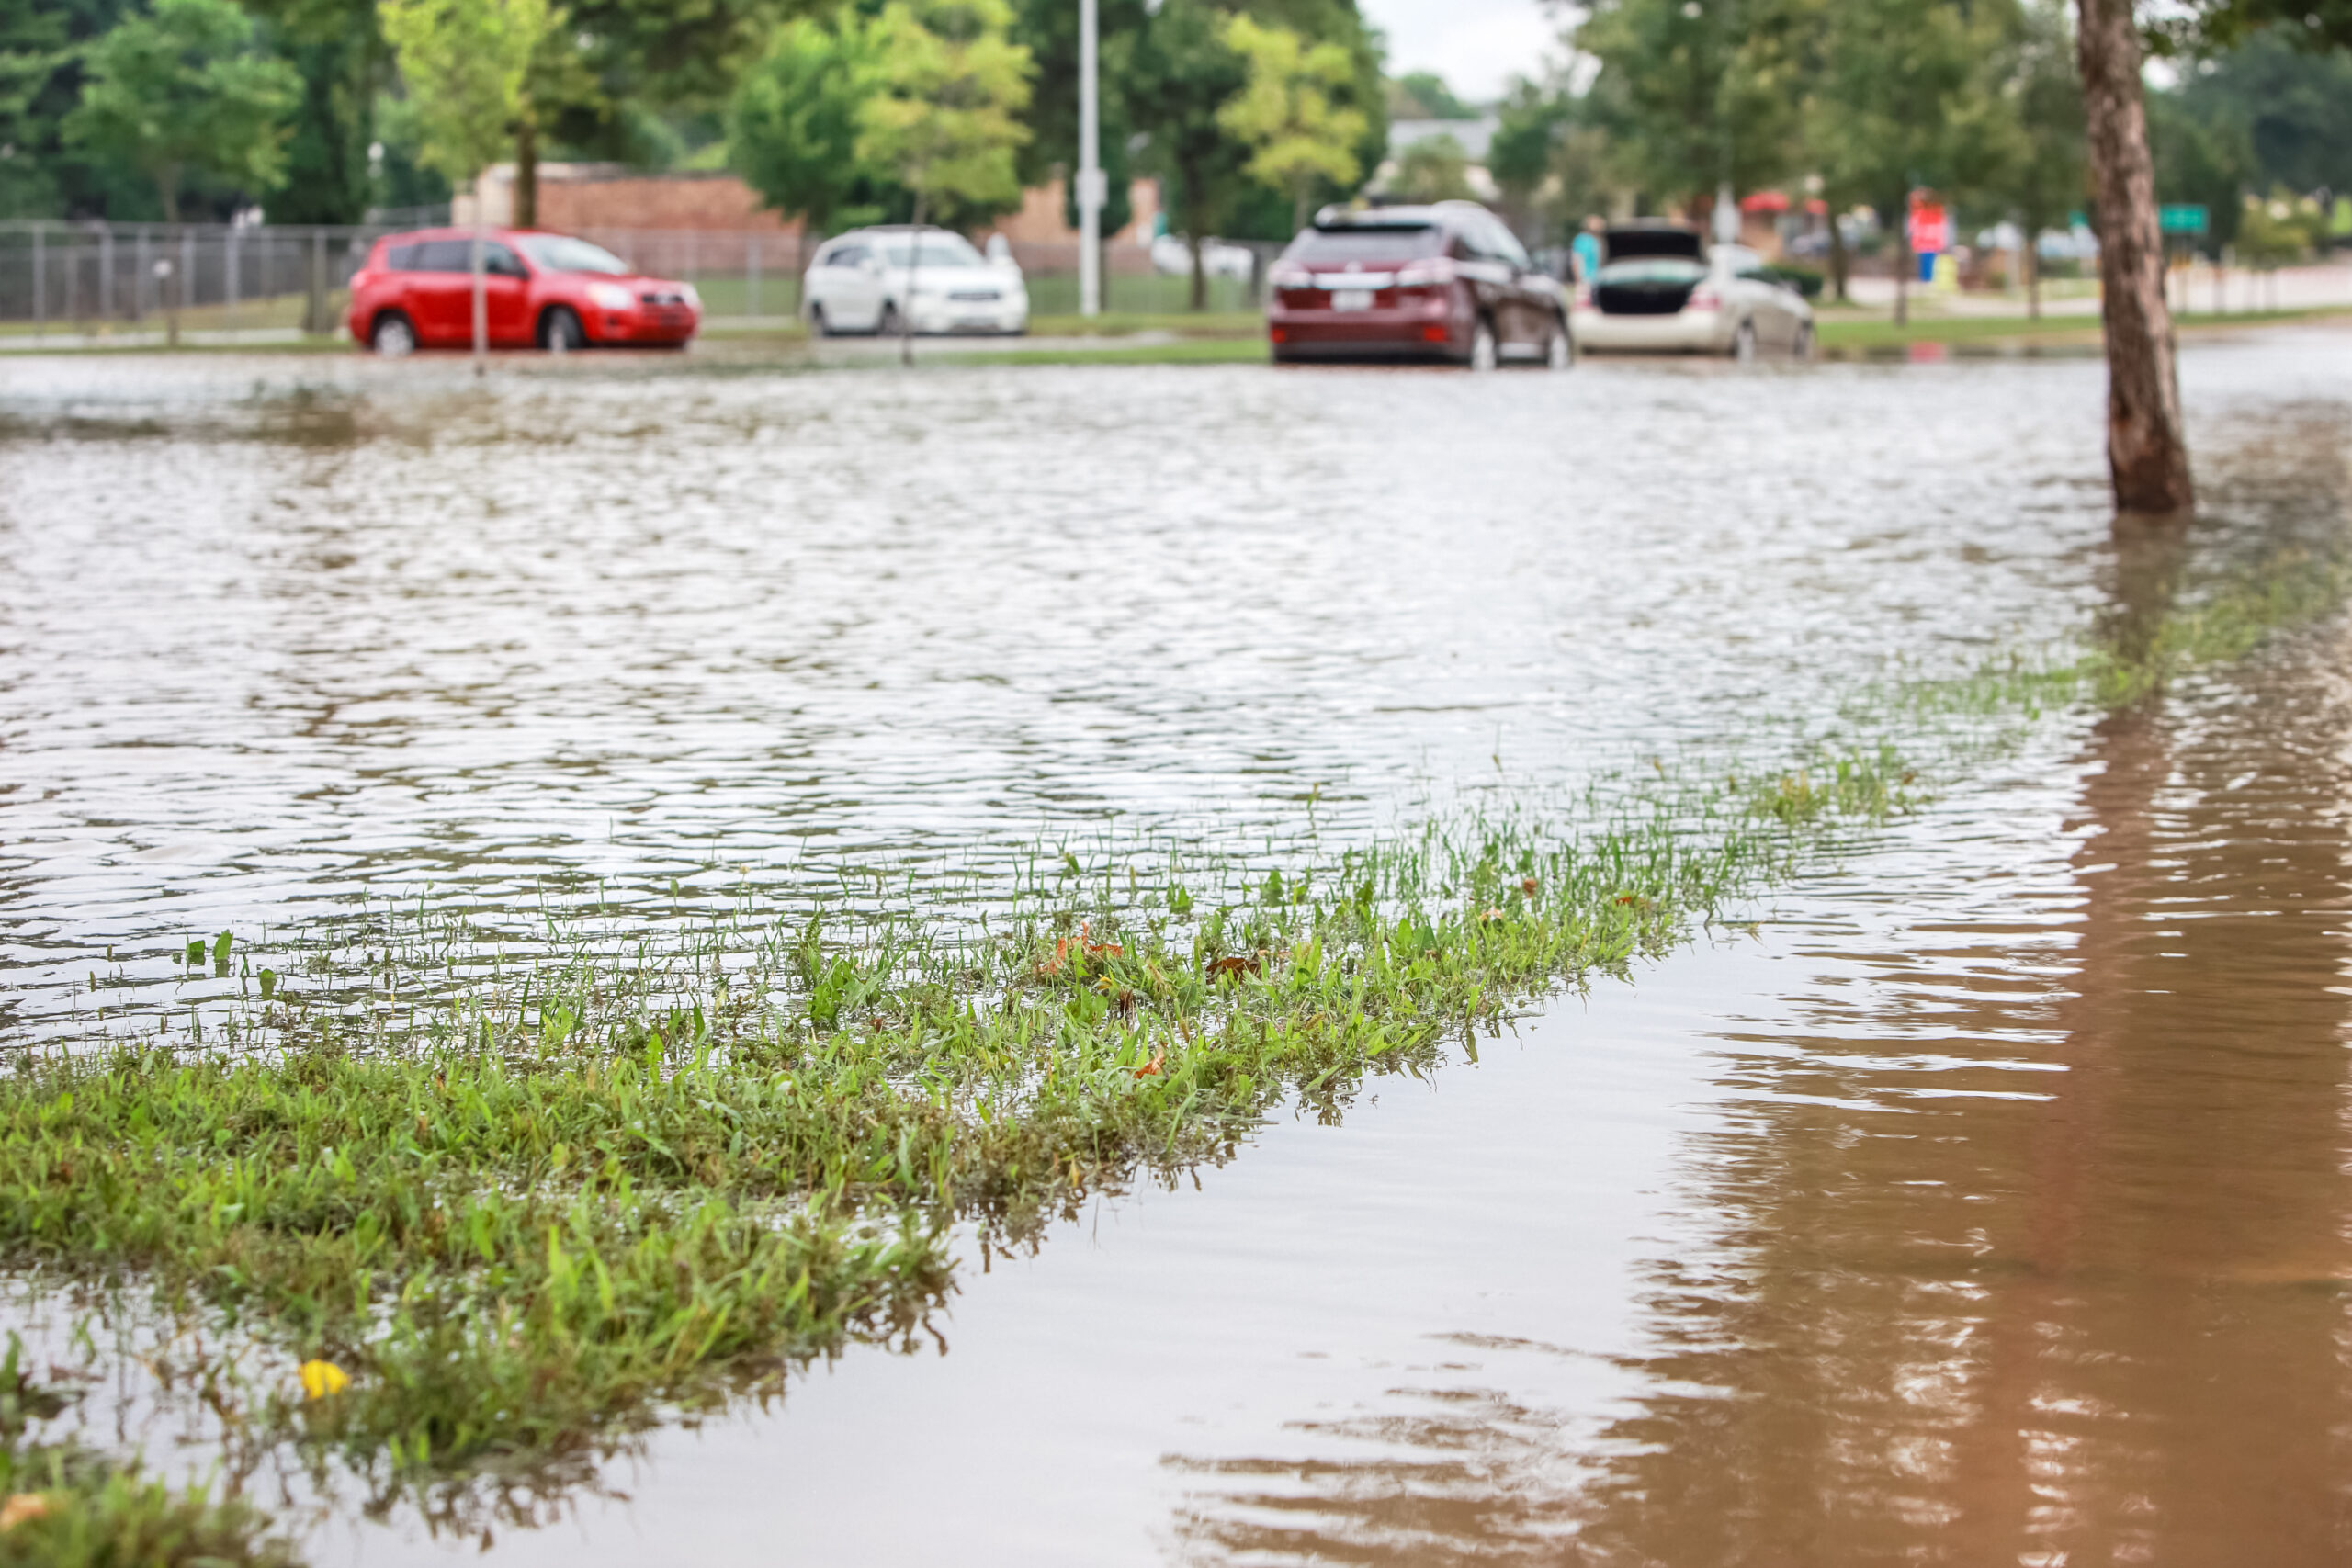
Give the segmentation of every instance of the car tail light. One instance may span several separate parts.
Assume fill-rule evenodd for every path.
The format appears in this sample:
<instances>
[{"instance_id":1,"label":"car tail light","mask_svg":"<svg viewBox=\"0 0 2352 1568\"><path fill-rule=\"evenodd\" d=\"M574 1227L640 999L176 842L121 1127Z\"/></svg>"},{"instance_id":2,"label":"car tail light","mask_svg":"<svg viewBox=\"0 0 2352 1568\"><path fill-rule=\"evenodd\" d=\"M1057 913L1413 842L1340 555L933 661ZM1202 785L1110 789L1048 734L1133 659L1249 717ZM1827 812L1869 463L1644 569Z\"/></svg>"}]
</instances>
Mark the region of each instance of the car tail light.
<instances>
[{"instance_id":1,"label":"car tail light","mask_svg":"<svg viewBox=\"0 0 2352 1568\"><path fill-rule=\"evenodd\" d=\"M1684 309L1688 310L1701 310L1713 311L1720 309L1720 297L1712 289L1696 289L1688 297Z\"/></svg>"},{"instance_id":2,"label":"car tail light","mask_svg":"<svg viewBox=\"0 0 2352 1568\"><path fill-rule=\"evenodd\" d=\"M1456 276L1451 259L1440 258L1409 264L1395 275L1395 287L1401 289L1433 288L1450 283Z\"/></svg>"},{"instance_id":3,"label":"car tail light","mask_svg":"<svg viewBox=\"0 0 2352 1568\"><path fill-rule=\"evenodd\" d=\"M1280 344L1287 341L1288 333L1285 328L1279 326L1270 327L1270 341L1275 344Z\"/></svg>"},{"instance_id":4,"label":"car tail light","mask_svg":"<svg viewBox=\"0 0 2352 1568\"><path fill-rule=\"evenodd\" d=\"M1422 336L1424 341L1434 343L1444 343L1447 337L1447 329L1442 325L1429 325L1422 328Z\"/></svg>"}]
</instances>

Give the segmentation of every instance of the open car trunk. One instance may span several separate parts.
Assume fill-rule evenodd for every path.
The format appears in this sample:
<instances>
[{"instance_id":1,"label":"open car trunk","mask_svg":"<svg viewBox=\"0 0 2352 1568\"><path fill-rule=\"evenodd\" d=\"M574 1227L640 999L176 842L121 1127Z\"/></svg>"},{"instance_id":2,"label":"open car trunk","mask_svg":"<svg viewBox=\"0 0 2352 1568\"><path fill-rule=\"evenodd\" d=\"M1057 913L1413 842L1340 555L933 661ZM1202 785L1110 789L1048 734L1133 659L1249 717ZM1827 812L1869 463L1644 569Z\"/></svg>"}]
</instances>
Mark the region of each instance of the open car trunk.
<instances>
[{"instance_id":1,"label":"open car trunk","mask_svg":"<svg viewBox=\"0 0 2352 1568\"><path fill-rule=\"evenodd\" d=\"M1610 226L1604 232L1604 257L1609 264L1639 258L1672 258L1704 263L1704 247L1701 234L1685 225L1660 221Z\"/></svg>"},{"instance_id":2,"label":"open car trunk","mask_svg":"<svg viewBox=\"0 0 2352 1568\"><path fill-rule=\"evenodd\" d=\"M1671 255L1611 260L1600 270L1593 288L1593 302L1602 313L1613 315L1668 315L1682 311L1694 289L1707 277L1706 265L1694 259Z\"/></svg>"}]
</instances>

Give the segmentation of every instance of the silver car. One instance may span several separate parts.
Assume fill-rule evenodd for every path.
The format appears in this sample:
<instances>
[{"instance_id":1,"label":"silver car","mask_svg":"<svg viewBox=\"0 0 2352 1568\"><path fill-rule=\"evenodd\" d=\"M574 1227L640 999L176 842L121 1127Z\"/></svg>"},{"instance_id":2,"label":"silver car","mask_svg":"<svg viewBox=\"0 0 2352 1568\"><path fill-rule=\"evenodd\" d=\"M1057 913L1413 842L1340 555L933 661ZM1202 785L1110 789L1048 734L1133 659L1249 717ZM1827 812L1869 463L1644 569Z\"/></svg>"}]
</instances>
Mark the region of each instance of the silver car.
<instances>
[{"instance_id":1,"label":"silver car","mask_svg":"<svg viewBox=\"0 0 2352 1568\"><path fill-rule=\"evenodd\" d=\"M821 336L847 333L895 335L906 329L923 334L968 333L1018 334L1026 331L1030 308L1023 275L1009 254L998 261L984 256L958 233L934 227L881 226L853 231L830 240L813 259L803 281L802 310L812 333Z\"/></svg>"},{"instance_id":2,"label":"silver car","mask_svg":"<svg viewBox=\"0 0 2352 1568\"><path fill-rule=\"evenodd\" d=\"M1605 262L1577 288L1569 323L1578 351L1638 351L1715 354L1748 360L1763 350L1810 357L1814 337L1813 310L1797 288L1778 277L1757 253L1737 245L1705 246L1697 231L1680 225L1656 223L1614 226L1605 234Z\"/></svg>"}]
</instances>

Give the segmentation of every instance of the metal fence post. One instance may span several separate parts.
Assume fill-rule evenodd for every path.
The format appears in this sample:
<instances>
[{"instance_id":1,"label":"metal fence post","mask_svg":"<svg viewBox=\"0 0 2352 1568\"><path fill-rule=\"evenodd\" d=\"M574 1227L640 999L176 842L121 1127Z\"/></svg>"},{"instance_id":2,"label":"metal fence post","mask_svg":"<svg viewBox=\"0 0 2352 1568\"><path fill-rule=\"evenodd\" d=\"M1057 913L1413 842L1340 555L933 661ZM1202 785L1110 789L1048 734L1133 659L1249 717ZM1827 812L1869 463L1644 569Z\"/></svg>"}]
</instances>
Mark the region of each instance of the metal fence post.
<instances>
[{"instance_id":1,"label":"metal fence post","mask_svg":"<svg viewBox=\"0 0 2352 1568\"><path fill-rule=\"evenodd\" d=\"M131 295L129 315L134 323L143 321L149 265L150 230L142 224L135 239L135 257L131 287Z\"/></svg>"},{"instance_id":2,"label":"metal fence post","mask_svg":"<svg viewBox=\"0 0 2352 1568\"><path fill-rule=\"evenodd\" d=\"M181 265L177 284L176 304L183 313L194 301L194 290L196 284L196 243L193 231L184 226L181 234Z\"/></svg>"},{"instance_id":3,"label":"metal fence post","mask_svg":"<svg viewBox=\"0 0 2352 1568\"><path fill-rule=\"evenodd\" d=\"M46 339L45 225L36 222L32 234L33 285L33 303L36 338Z\"/></svg>"},{"instance_id":4,"label":"metal fence post","mask_svg":"<svg viewBox=\"0 0 2352 1568\"><path fill-rule=\"evenodd\" d=\"M308 299L306 305L305 333L313 335L324 334L330 331L326 300L327 290L326 280L325 233L323 229L314 229L312 238Z\"/></svg>"},{"instance_id":5,"label":"metal fence post","mask_svg":"<svg viewBox=\"0 0 2352 1568\"><path fill-rule=\"evenodd\" d=\"M97 318L102 324L113 314L114 273L114 239L111 225L100 229L96 306Z\"/></svg>"},{"instance_id":6,"label":"metal fence post","mask_svg":"<svg viewBox=\"0 0 2352 1568\"><path fill-rule=\"evenodd\" d=\"M239 289L237 240L237 231L233 223L225 231L223 242L224 258L224 329L232 340L236 332L236 310Z\"/></svg>"}]
</instances>

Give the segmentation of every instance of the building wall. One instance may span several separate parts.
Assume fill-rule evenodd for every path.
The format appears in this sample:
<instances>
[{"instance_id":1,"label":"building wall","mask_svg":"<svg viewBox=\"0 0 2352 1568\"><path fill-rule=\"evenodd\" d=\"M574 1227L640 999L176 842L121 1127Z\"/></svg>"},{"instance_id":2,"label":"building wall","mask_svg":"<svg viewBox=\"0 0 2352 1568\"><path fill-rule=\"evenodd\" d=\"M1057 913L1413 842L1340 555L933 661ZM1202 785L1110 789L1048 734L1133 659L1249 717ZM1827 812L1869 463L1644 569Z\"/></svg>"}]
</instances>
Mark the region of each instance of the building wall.
<instances>
[{"instance_id":1,"label":"building wall","mask_svg":"<svg viewBox=\"0 0 2352 1568\"><path fill-rule=\"evenodd\" d=\"M786 221L761 205L758 197L740 177L728 173L644 175L614 164L541 164L538 178L538 226L567 232L594 228L797 235L802 226L797 219ZM483 220L497 226L514 220L514 168L501 164L486 173L481 181ZM473 222L473 199L461 196L453 204L453 223Z\"/></svg>"},{"instance_id":2,"label":"building wall","mask_svg":"<svg viewBox=\"0 0 2352 1568\"><path fill-rule=\"evenodd\" d=\"M539 168L538 222L541 228L570 232L616 229L797 235L803 227L798 220L785 220L765 208L741 178L728 173L644 175L617 165L547 164ZM990 227L1018 246L1076 246L1080 234L1064 221L1064 185L1058 179L1023 192L1023 206ZM1147 243L1159 210L1158 182L1137 179L1129 187L1134 221L1107 238L1115 245ZM483 221L498 226L513 221L514 166L502 164L486 172L481 183ZM474 199L460 196L453 205L453 224L474 221Z\"/></svg>"}]
</instances>

